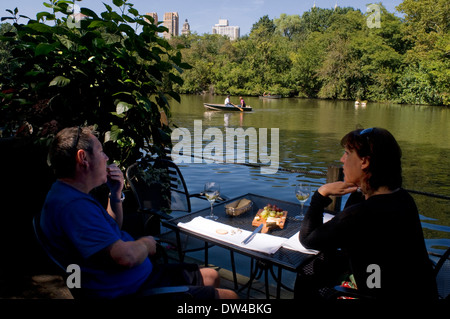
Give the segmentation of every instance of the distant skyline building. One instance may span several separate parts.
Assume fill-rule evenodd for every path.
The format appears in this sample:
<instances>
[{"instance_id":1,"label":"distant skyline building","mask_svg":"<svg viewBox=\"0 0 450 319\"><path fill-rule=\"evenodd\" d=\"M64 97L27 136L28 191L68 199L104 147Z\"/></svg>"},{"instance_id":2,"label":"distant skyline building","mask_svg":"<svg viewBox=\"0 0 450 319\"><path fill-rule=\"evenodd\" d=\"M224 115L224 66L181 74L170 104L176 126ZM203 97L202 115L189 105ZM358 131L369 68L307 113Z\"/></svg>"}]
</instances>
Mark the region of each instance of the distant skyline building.
<instances>
[{"instance_id":1,"label":"distant skyline building","mask_svg":"<svg viewBox=\"0 0 450 319\"><path fill-rule=\"evenodd\" d=\"M169 39L173 36L178 36L179 34L179 17L178 12L167 12L164 14L164 18L163 23L164 27L168 28L168 32L164 32L164 35L163 33L164 38Z\"/></svg>"},{"instance_id":2,"label":"distant skyline building","mask_svg":"<svg viewBox=\"0 0 450 319\"><path fill-rule=\"evenodd\" d=\"M152 13L147 13L144 15L151 16L154 20L154 24L157 25L158 23L158 14L154 12L150 12ZM145 19L147 22L151 22L149 20Z\"/></svg>"},{"instance_id":3,"label":"distant skyline building","mask_svg":"<svg viewBox=\"0 0 450 319\"><path fill-rule=\"evenodd\" d=\"M230 38L230 40L235 40L239 38L240 36L240 27L238 26L229 26L229 21L226 19L219 19L219 23L215 25L212 29L212 33L221 35L226 36Z\"/></svg>"},{"instance_id":4,"label":"distant skyline building","mask_svg":"<svg viewBox=\"0 0 450 319\"><path fill-rule=\"evenodd\" d=\"M190 26L188 22L188 19L186 19L184 24L183 25L181 33L183 35L189 35L190 33Z\"/></svg>"}]
</instances>

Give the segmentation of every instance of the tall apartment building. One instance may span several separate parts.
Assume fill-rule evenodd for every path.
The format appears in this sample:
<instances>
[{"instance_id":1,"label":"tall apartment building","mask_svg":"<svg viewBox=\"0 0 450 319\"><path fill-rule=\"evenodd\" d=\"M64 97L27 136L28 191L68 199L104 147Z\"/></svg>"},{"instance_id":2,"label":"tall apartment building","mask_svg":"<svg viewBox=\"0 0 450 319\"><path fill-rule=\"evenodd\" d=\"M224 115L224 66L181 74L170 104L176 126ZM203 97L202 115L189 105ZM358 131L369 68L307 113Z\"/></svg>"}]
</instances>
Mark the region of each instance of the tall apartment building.
<instances>
[{"instance_id":1,"label":"tall apartment building","mask_svg":"<svg viewBox=\"0 0 450 319\"><path fill-rule=\"evenodd\" d=\"M169 39L173 36L178 36L179 34L179 17L178 12L166 12L164 15L163 25L169 30L168 32L164 32L164 38Z\"/></svg>"},{"instance_id":2,"label":"tall apartment building","mask_svg":"<svg viewBox=\"0 0 450 319\"><path fill-rule=\"evenodd\" d=\"M157 25L158 23L158 14L154 12L150 12L152 13L147 13L144 15L151 16L154 20L154 24ZM148 22L151 22L147 19L144 19Z\"/></svg>"},{"instance_id":3,"label":"tall apartment building","mask_svg":"<svg viewBox=\"0 0 450 319\"><path fill-rule=\"evenodd\" d=\"M229 23L227 19L219 19L219 23L215 25L212 29L212 33L214 34L218 34L222 35L227 36L232 40L237 40L240 36L240 27L238 26L229 26Z\"/></svg>"}]
</instances>

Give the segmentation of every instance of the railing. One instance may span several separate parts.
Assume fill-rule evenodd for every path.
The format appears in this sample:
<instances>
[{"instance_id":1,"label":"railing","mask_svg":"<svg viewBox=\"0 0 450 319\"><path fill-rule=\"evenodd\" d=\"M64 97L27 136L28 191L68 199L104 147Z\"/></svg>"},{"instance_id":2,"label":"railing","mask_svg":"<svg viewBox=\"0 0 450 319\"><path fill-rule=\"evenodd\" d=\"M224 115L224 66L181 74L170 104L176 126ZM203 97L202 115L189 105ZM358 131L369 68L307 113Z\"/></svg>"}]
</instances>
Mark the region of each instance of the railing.
<instances>
[{"instance_id":1,"label":"railing","mask_svg":"<svg viewBox=\"0 0 450 319\"><path fill-rule=\"evenodd\" d=\"M332 165L328 167L327 172L319 172L309 171L301 169L294 169L278 168L279 171L290 173L294 173L303 174L307 175L314 176L326 177L326 182L329 183L337 181L343 180L343 175L342 166ZM443 195L427 192L408 189L404 189L410 193L420 195L446 200L450 200L450 196ZM327 208L328 210L337 212L340 211L342 201L341 197L337 197L331 196L332 202ZM262 164L252 163L232 163L235 164L242 165L246 166L259 168L263 166ZM202 157L204 159L210 160L217 161L217 159ZM193 153L190 157L196 157ZM220 163L226 163L225 161ZM169 152L166 154L169 155Z\"/></svg>"}]
</instances>

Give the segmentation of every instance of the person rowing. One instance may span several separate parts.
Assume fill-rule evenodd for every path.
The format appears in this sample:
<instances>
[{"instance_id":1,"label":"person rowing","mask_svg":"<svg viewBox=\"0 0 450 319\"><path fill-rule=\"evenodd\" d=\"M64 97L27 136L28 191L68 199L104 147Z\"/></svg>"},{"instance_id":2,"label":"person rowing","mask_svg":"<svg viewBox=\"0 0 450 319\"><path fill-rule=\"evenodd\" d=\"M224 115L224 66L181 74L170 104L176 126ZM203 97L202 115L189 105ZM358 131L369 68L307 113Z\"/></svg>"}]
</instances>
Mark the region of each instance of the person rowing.
<instances>
[{"instance_id":1,"label":"person rowing","mask_svg":"<svg viewBox=\"0 0 450 319\"><path fill-rule=\"evenodd\" d=\"M237 108L242 112L243 112L242 108L232 103L231 103L230 99L230 95L227 95L227 96L224 103L226 107L227 106L232 106Z\"/></svg>"}]
</instances>

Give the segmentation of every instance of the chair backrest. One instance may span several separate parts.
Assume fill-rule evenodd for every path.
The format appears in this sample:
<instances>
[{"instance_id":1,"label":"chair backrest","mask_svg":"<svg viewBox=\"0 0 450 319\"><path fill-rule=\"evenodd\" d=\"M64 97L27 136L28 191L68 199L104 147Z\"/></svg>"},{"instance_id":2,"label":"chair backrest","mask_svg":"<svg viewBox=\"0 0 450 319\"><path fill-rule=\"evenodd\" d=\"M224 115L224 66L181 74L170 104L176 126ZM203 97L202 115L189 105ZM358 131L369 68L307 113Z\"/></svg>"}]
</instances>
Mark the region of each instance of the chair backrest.
<instances>
[{"instance_id":1,"label":"chair backrest","mask_svg":"<svg viewBox=\"0 0 450 319\"><path fill-rule=\"evenodd\" d=\"M450 246L445 252L439 259L435 265L434 269L435 273L438 290L439 296L442 299L450 299Z\"/></svg>"},{"instance_id":2,"label":"chair backrest","mask_svg":"<svg viewBox=\"0 0 450 319\"><path fill-rule=\"evenodd\" d=\"M142 167L140 163L136 163L127 168L126 175L128 181L135 196L140 209L144 210L149 209L159 210L163 206L161 202L161 186L157 183L149 183L144 175L146 174L147 168Z\"/></svg>"},{"instance_id":3,"label":"chair backrest","mask_svg":"<svg viewBox=\"0 0 450 319\"><path fill-rule=\"evenodd\" d=\"M44 233L41 227L40 220L41 215L39 211L33 218L33 228L35 235L36 239L47 255L51 260L58 268L63 279L66 283L68 276L66 265L70 264L64 261L63 257L57 258L52 250L50 243L48 239ZM68 288L75 299L85 298L84 291L82 288Z\"/></svg>"},{"instance_id":4,"label":"chair backrest","mask_svg":"<svg viewBox=\"0 0 450 319\"><path fill-rule=\"evenodd\" d=\"M159 169L165 170L169 177L169 181L171 193L171 210L191 212L191 206L190 195L186 184L183 176L178 166L173 162L169 160L160 158L155 161L154 168Z\"/></svg>"},{"instance_id":5,"label":"chair backrest","mask_svg":"<svg viewBox=\"0 0 450 319\"><path fill-rule=\"evenodd\" d=\"M134 194L141 209L149 209L160 210L164 208L176 211L182 211L191 212L191 207L190 196L184 179L180 170L176 164L169 160L157 158L152 162L144 164L136 163L130 166L127 170L126 175ZM167 173L167 180L161 180L161 176L157 173Z\"/></svg>"},{"instance_id":6,"label":"chair backrest","mask_svg":"<svg viewBox=\"0 0 450 319\"><path fill-rule=\"evenodd\" d=\"M41 227L40 224L40 218L41 214L39 213L33 217L33 227L36 239L47 255L60 270L64 273L66 273L66 267L64 267L62 263L56 258L52 252L50 244L47 238L43 232Z\"/></svg>"}]
</instances>

